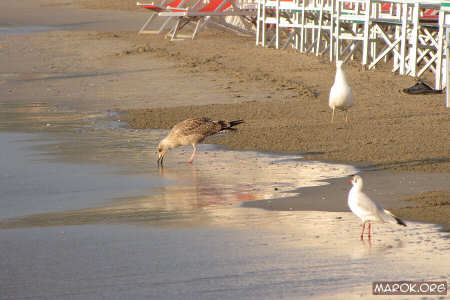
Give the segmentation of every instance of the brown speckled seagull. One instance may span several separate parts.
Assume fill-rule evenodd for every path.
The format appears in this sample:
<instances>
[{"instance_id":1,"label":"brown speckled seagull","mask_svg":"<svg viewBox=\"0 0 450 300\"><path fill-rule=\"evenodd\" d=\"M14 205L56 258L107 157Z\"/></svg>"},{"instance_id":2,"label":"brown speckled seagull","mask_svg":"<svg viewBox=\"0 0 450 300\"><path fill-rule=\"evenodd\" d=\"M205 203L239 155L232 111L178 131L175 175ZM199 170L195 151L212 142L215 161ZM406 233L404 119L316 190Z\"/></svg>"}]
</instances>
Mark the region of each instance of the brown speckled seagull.
<instances>
[{"instance_id":1,"label":"brown speckled seagull","mask_svg":"<svg viewBox=\"0 0 450 300\"><path fill-rule=\"evenodd\" d=\"M158 165L162 166L164 157L167 151L170 149L182 146L193 145L193 152L190 158L187 162L191 164L197 151L196 145L201 142L207 137L218 133L225 130L237 130L232 127L245 122L242 120L231 121L219 120L214 120L207 118L195 118L193 119L188 119L176 124L165 138L159 143L158 150Z\"/></svg>"}]
</instances>

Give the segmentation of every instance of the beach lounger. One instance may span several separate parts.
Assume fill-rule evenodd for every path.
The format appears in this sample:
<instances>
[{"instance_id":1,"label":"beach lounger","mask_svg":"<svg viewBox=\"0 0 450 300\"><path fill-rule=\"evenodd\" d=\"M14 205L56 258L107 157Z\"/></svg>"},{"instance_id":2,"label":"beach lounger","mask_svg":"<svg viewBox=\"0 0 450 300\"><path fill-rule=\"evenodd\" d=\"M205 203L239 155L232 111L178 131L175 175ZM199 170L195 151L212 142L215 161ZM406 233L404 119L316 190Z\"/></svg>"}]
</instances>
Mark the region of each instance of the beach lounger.
<instances>
[{"instance_id":1,"label":"beach lounger","mask_svg":"<svg viewBox=\"0 0 450 300\"><path fill-rule=\"evenodd\" d=\"M159 33L163 32L170 22L172 21L173 17L168 17L163 23L158 30L147 30L146 28L158 17L158 13L172 9L183 8L186 0L175 0L171 1L167 0L163 0L160 4L148 3L144 3L138 2L135 4L139 7L147 9L151 11L152 13L143 25L139 31L140 34L145 33Z\"/></svg>"},{"instance_id":2,"label":"beach lounger","mask_svg":"<svg viewBox=\"0 0 450 300\"><path fill-rule=\"evenodd\" d=\"M173 17L177 17L177 22L170 32L171 36L171 40L175 40L179 33L187 24L192 23L196 24L193 34L187 37L194 39L210 20L214 17L239 16L243 18L256 16L256 10L254 6L248 7L239 6L232 0L213 0L197 10L198 5L192 8L180 9L171 9L167 11L163 11L159 13L159 16Z\"/></svg>"}]
</instances>

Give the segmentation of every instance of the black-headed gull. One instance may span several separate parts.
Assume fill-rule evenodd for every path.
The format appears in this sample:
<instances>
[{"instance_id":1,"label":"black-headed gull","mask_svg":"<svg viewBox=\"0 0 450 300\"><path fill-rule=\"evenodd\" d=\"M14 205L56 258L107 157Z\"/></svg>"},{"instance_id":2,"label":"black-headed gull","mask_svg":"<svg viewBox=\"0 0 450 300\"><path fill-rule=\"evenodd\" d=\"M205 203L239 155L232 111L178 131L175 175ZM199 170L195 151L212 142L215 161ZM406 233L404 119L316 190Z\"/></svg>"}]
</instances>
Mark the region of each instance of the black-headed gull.
<instances>
[{"instance_id":1,"label":"black-headed gull","mask_svg":"<svg viewBox=\"0 0 450 300\"><path fill-rule=\"evenodd\" d=\"M245 122L242 120L231 121L219 120L212 120L208 118L195 118L193 119L188 119L176 124L165 138L161 140L158 146L158 165L162 166L164 157L167 151L170 149L182 146L193 145L193 152L190 158L187 162L192 163L197 150L196 145L201 142L207 137L218 133L225 130L237 130L232 127Z\"/></svg>"},{"instance_id":2,"label":"black-headed gull","mask_svg":"<svg viewBox=\"0 0 450 300\"><path fill-rule=\"evenodd\" d=\"M335 121L334 120L335 110L340 110L345 111L345 121L348 122L348 109L354 105L354 99L352 93L351 87L347 83L345 74L343 70L343 61L338 60L336 63L336 71L334 84L331 88L329 98L329 106L332 110L332 115L331 122Z\"/></svg>"},{"instance_id":3,"label":"black-headed gull","mask_svg":"<svg viewBox=\"0 0 450 300\"><path fill-rule=\"evenodd\" d=\"M365 228L366 223L369 223L368 236L370 240L371 222L379 222L384 223L386 222L399 225L406 226L405 222L399 218L395 216L390 212L382 208L380 204L374 200L370 198L362 191L363 185L363 179L359 175L355 175L349 182L353 185L348 195L348 204L352 212L362 220L363 227L361 234L361 239L363 239L363 235Z\"/></svg>"}]
</instances>

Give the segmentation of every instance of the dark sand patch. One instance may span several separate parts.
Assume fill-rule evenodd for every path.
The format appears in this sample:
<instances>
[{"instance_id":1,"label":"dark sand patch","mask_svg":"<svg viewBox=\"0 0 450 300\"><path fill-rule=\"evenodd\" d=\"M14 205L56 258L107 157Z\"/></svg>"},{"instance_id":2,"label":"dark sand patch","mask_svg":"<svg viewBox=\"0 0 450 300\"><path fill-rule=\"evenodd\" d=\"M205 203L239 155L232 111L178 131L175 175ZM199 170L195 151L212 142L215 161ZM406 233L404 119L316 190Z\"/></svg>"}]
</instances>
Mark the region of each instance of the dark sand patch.
<instances>
[{"instance_id":1,"label":"dark sand patch","mask_svg":"<svg viewBox=\"0 0 450 300\"><path fill-rule=\"evenodd\" d=\"M441 224L446 229L450 229L450 191L434 191L446 185L450 179L449 174L440 173L408 172L390 171L386 170L382 171L378 170L374 171L362 170L361 175L365 180L365 192L372 198L376 200L385 208L406 220L426 222ZM253 207L279 211L296 211L300 210L315 211L331 211L336 212L349 211L347 203L348 193L351 187L349 183L349 177L330 180L325 181L331 184L316 187L300 188L295 191L295 195L287 198L252 201L244 203L244 207Z\"/></svg>"},{"instance_id":2,"label":"dark sand patch","mask_svg":"<svg viewBox=\"0 0 450 300\"><path fill-rule=\"evenodd\" d=\"M406 105L391 102L392 110L389 114L385 111L379 113L371 109L363 109L361 104L353 109L351 123L347 124L340 120L331 125L329 111L321 102L307 99L302 101L245 102L241 104L194 106L161 109L131 110L121 119L128 121L133 128L169 128L174 124L186 118L206 116L213 118L234 119L242 119L246 121L235 134L222 137L216 141L232 149L241 150L256 150L274 152L306 153L308 159L331 161L370 165L378 169L386 169L437 172L450 172L450 142L448 138L450 125L447 111L438 105L422 105L422 111L418 113ZM369 102L366 106L373 106Z\"/></svg>"},{"instance_id":3,"label":"dark sand patch","mask_svg":"<svg viewBox=\"0 0 450 300\"><path fill-rule=\"evenodd\" d=\"M450 230L450 190L439 191L425 192L413 197L409 197L403 200L412 204L406 207L394 209L393 212L398 215L406 218L410 218L425 222L438 223L442 225L446 230Z\"/></svg>"}]
</instances>

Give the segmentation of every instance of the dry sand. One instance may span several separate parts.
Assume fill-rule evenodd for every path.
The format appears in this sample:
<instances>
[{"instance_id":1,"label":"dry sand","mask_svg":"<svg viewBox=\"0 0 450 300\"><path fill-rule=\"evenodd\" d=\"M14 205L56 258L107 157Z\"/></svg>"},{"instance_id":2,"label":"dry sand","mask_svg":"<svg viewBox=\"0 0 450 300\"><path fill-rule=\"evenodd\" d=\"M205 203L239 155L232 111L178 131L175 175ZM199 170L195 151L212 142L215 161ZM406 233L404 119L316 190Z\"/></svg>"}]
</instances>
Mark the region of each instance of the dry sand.
<instances>
[{"instance_id":1,"label":"dry sand","mask_svg":"<svg viewBox=\"0 0 450 300\"><path fill-rule=\"evenodd\" d=\"M169 128L175 123L188 117L207 116L214 118L241 119L247 121L236 134L219 138L215 141L233 149L249 149L275 152L302 153L309 159L350 163L372 169L437 173L450 173L450 110L444 107L444 95L412 96L403 94L401 90L414 84L414 78L393 75L386 66L374 71L362 71L357 61L346 64L346 73L357 102L350 112L350 124L343 123L343 115L338 114L335 124L330 123L331 112L327 105L328 93L333 81L334 67L327 58L301 54L292 50L278 50L255 47L254 37L242 37L209 29L201 33L198 39L170 42L161 35L138 35L134 32L96 32L82 31L41 33L28 36L10 37L0 41L9 63L18 61L8 72L24 72L15 82L8 77L0 79L11 88L0 92L0 96L13 94L18 97L35 93L37 99L44 99L48 102L89 109L122 109L124 119L134 128ZM448 186L443 186L441 192L416 196L414 206L395 211L402 216L448 224L450 212ZM90 8L111 8L134 10L134 1L116 0L104 1L82 0L75 3ZM174 85L183 86L183 94L177 95L186 105L164 108L164 94L169 95ZM72 1L48 0L45 5L52 7L72 5ZM52 78L55 73L74 75L70 77ZM436 195L442 195L439 202L427 202ZM147 99L151 97L159 99L156 105ZM151 63L153 67L157 61L158 68L146 68ZM155 76L164 78L155 84ZM424 78L430 82L430 73Z\"/></svg>"}]
</instances>

